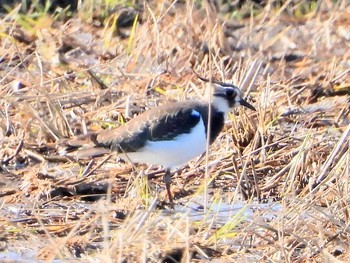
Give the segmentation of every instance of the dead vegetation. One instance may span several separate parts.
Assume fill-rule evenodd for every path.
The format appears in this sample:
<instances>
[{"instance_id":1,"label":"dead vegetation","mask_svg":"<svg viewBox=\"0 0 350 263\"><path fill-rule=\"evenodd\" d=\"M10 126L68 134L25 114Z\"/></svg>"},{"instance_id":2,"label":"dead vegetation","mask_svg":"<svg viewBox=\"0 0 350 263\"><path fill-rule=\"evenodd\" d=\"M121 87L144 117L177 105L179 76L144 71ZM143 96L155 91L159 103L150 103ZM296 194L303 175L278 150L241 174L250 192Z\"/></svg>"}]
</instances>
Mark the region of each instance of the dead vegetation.
<instances>
[{"instance_id":1,"label":"dead vegetation","mask_svg":"<svg viewBox=\"0 0 350 263\"><path fill-rule=\"evenodd\" d=\"M134 21L127 27L118 26L117 20L126 9L118 8L104 16L96 10L90 14L87 0L72 18L64 20L45 12L20 15L17 8L0 18L0 138L1 256L18 253L24 258L85 262L131 262L135 261L168 262L206 261L293 262L349 261L349 160L350 26L350 6L344 1L288 1L283 6L275 6L271 0L266 5L252 8L250 0L236 12L219 12L211 4L187 2L144 3L129 11ZM211 148L208 157L202 156L174 175L174 191L178 206L175 211L168 209L159 167L136 166L116 161L116 156L109 156L82 163L58 154L57 141L62 138L121 125L140 112L170 100L181 100L202 96L205 85L197 78L192 69L201 75L237 84L243 88L258 111L254 112L239 109L232 113L224 131ZM254 83L244 82L246 76L260 65L260 72ZM233 204L242 204L241 209L224 213L219 206L233 208ZM145 172L149 178L149 185L143 178ZM203 209L204 199L208 201L208 208Z\"/></svg>"}]
</instances>

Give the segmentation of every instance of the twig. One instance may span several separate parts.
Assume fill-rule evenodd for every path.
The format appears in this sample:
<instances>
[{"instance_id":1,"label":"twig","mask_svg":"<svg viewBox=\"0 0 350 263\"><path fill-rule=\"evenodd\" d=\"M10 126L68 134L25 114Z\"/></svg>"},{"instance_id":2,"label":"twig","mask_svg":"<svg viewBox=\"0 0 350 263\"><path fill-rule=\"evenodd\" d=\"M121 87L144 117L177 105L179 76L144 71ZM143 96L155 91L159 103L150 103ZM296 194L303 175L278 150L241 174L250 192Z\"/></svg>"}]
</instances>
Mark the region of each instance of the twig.
<instances>
[{"instance_id":1,"label":"twig","mask_svg":"<svg viewBox=\"0 0 350 263\"><path fill-rule=\"evenodd\" d=\"M348 138L350 134L350 124L349 124L346 130L343 134L342 136L335 147L333 149L331 153L328 158L324 164L321 169L321 172L319 176L315 182L312 186L312 189L314 189L318 186L319 186L322 181L324 180L328 173L327 173L333 162L334 163L336 161L336 157L343 153L339 150L341 149L349 138Z\"/></svg>"},{"instance_id":2,"label":"twig","mask_svg":"<svg viewBox=\"0 0 350 263\"><path fill-rule=\"evenodd\" d=\"M87 173L83 176L87 177L100 167L107 161L110 159L111 155L110 153L109 155L108 155L98 164L94 168L90 170L91 171ZM89 168L91 163L91 161L88 166ZM85 172L84 170L84 172L83 175Z\"/></svg>"},{"instance_id":3,"label":"twig","mask_svg":"<svg viewBox=\"0 0 350 263\"><path fill-rule=\"evenodd\" d=\"M22 138L16 149L14 154L6 159L2 161L1 162L2 165L5 165L9 163L13 158L17 156L22 149L24 144L24 142Z\"/></svg>"}]
</instances>

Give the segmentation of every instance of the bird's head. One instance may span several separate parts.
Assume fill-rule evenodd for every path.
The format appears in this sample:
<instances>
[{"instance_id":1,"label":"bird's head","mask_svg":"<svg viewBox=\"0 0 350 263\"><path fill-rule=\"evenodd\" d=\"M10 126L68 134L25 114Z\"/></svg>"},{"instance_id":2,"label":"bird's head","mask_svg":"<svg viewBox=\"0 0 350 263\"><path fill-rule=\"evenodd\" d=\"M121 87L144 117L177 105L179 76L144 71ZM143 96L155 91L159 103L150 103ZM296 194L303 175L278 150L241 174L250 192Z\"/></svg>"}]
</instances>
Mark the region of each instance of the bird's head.
<instances>
[{"instance_id":1,"label":"bird's head","mask_svg":"<svg viewBox=\"0 0 350 263\"><path fill-rule=\"evenodd\" d=\"M220 82L214 81L216 82L211 82L212 88L212 105L217 109L222 112L227 113L233 108L237 106L241 105L255 111L257 110L249 103L245 100L243 99L242 94L239 88L231 84Z\"/></svg>"},{"instance_id":2,"label":"bird's head","mask_svg":"<svg viewBox=\"0 0 350 263\"><path fill-rule=\"evenodd\" d=\"M202 77L194 71L193 71L198 78L205 82L209 83L211 86L211 103L218 111L222 112L226 115L233 108L237 106L241 105L250 109L256 111L255 107L253 106L245 100L243 98L242 94L240 90L237 86L227 83L219 81L214 80L210 80Z\"/></svg>"}]
</instances>

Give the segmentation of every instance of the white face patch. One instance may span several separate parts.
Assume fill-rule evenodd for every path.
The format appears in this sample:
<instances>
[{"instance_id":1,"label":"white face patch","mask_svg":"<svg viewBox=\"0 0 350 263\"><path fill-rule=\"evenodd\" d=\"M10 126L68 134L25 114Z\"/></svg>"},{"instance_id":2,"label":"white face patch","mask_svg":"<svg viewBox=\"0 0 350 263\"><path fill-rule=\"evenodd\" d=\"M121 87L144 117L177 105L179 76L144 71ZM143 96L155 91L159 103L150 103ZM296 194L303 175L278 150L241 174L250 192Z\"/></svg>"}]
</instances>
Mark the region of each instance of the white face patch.
<instances>
[{"instance_id":1,"label":"white face patch","mask_svg":"<svg viewBox=\"0 0 350 263\"><path fill-rule=\"evenodd\" d=\"M236 87L224 87L217 84L214 87L215 91L212 97L212 104L219 112L223 112L226 117L230 110L230 109L234 107L239 106L242 99L242 95L240 90Z\"/></svg>"},{"instance_id":2,"label":"white face patch","mask_svg":"<svg viewBox=\"0 0 350 263\"><path fill-rule=\"evenodd\" d=\"M240 102L242 98L242 94L240 90L237 90L236 93L237 94L235 98L235 102L234 107L241 105L240 104Z\"/></svg>"},{"instance_id":3,"label":"white face patch","mask_svg":"<svg viewBox=\"0 0 350 263\"><path fill-rule=\"evenodd\" d=\"M205 128L204 123L202 117L197 125L193 127L190 133L183 134L179 135L170 141L148 141L145 147L141 148L138 152L132 152L127 154L131 161L137 163L144 163L156 165L161 165L165 168L176 168L181 166L185 164L190 160L198 156L206 151L206 139ZM193 109L192 114L196 115L200 113L194 110Z\"/></svg>"},{"instance_id":4,"label":"white face patch","mask_svg":"<svg viewBox=\"0 0 350 263\"><path fill-rule=\"evenodd\" d=\"M223 97L215 96L212 99L212 104L219 112L223 112L226 117L230 110L230 108L227 99Z\"/></svg>"}]
</instances>

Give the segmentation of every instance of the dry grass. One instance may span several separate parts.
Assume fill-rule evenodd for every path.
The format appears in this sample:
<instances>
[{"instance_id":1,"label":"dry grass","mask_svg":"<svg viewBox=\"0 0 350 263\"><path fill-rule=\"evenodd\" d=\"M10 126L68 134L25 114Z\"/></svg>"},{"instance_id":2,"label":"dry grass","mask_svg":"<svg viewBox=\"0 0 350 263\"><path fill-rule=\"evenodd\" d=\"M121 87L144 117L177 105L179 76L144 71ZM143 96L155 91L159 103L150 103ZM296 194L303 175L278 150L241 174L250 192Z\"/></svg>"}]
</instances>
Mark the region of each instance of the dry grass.
<instances>
[{"instance_id":1,"label":"dry grass","mask_svg":"<svg viewBox=\"0 0 350 263\"><path fill-rule=\"evenodd\" d=\"M22 253L22 259L34 256L39 259L85 262L131 262L135 261L172 262L171 257L182 261L265 262L346 262L350 261L349 234L349 154L350 34L350 6L344 1L318 1L309 6L307 1L288 1L278 9L270 3L251 11L256 15L236 20L230 18L230 13L219 13L207 4L197 8L191 0L184 3L144 4L139 22L121 33L116 28L116 14L108 14L101 26L93 15L80 11L79 16L88 21L73 18L64 23L45 13L33 20L18 14L18 9L2 17L0 25L0 137L1 255L11 252ZM166 197L159 167L138 166L134 173L132 165L117 162L114 156L93 160L89 163L81 163L58 155L56 144L58 139L92 131L118 126L140 112L170 100L183 100L204 95L204 84L192 73L192 68L202 76L214 78L241 85L258 112L239 109L231 114L224 131L210 149L208 160L203 156L191 162L173 177L177 209L171 211L163 201ZM255 70L262 65L257 79L251 84ZM143 173L149 174L150 184L145 184ZM236 15L243 17L246 5ZM204 199L208 201L208 207L203 210ZM222 208L236 210L223 212Z\"/></svg>"}]
</instances>

